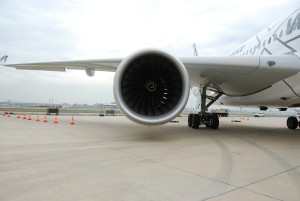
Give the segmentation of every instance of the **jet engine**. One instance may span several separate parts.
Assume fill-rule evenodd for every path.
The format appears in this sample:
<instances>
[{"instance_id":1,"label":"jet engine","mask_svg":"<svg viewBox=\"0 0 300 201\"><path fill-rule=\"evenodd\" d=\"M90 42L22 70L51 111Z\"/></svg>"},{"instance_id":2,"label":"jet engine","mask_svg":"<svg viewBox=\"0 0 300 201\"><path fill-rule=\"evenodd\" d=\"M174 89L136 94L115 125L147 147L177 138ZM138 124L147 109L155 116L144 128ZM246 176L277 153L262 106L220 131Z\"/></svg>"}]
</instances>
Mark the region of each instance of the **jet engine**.
<instances>
[{"instance_id":1,"label":"jet engine","mask_svg":"<svg viewBox=\"0 0 300 201\"><path fill-rule=\"evenodd\" d=\"M187 102L189 95L189 78L185 67L180 60L165 52L159 50L149 49L145 49L136 52L124 59L118 67L114 79L114 96L117 104L121 112L130 119L138 123L145 125L158 125L166 123L177 117L184 108Z\"/></svg>"}]
</instances>

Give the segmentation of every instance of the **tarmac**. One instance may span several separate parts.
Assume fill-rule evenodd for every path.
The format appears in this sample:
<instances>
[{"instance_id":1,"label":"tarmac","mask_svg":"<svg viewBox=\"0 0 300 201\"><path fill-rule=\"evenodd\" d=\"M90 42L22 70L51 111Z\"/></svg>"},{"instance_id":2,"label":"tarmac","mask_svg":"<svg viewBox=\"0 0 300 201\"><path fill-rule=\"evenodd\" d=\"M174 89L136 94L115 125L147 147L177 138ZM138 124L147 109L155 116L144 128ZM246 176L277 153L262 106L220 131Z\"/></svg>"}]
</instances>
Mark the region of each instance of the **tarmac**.
<instances>
[{"instance_id":1,"label":"tarmac","mask_svg":"<svg viewBox=\"0 0 300 201\"><path fill-rule=\"evenodd\" d=\"M48 123L43 122L43 115L40 122L35 122L35 115L31 121L18 119L13 115L9 117L0 116L0 200L11 201L62 201L92 200L125 201L161 201L198 201L203 200L216 201L249 200L272 201L279 200L300 201L300 130L290 130L285 127L286 118L246 118L242 119L229 117L220 119L220 128L216 130L201 127L196 130L187 127L187 117L179 117L172 123L148 128L131 122L124 117L100 117L74 116L75 125L70 125L71 116L59 116L57 124L53 123L54 117L48 115Z\"/></svg>"}]
</instances>

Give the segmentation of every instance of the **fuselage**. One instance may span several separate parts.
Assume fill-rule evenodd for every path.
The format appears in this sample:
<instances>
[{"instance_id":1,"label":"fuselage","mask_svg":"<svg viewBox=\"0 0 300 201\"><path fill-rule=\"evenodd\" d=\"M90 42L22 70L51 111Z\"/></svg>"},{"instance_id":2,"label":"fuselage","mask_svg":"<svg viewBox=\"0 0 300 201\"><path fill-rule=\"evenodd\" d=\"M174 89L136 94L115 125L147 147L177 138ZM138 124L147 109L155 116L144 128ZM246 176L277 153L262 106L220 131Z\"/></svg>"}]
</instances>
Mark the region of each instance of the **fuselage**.
<instances>
[{"instance_id":1,"label":"fuselage","mask_svg":"<svg viewBox=\"0 0 300 201\"><path fill-rule=\"evenodd\" d=\"M292 13L292 14L285 18L283 18L265 29L245 42L241 46L229 53L229 55L238 55L242 56L247 55L275 55L292 53L296 53L300 51L300 9L298 9Z\"/></svg>"},{"instance_id":2,"label":"fuselage","mask_svg":"<svg viewBox=\"0 0 300 201\"><path fill-rule=\"evenodd\" d=\"M224 95L219 100L220 104L242 106L265 106L288 107L293 107L300 106L300 8L286 17L278 21L253 37L228 54L233 56L268 55L278 55L293 54L299 57L299 72L291 76L274 83L266 89L250 95L244 96L235 96L233 97Z\"/></svg>"}]
</instances>

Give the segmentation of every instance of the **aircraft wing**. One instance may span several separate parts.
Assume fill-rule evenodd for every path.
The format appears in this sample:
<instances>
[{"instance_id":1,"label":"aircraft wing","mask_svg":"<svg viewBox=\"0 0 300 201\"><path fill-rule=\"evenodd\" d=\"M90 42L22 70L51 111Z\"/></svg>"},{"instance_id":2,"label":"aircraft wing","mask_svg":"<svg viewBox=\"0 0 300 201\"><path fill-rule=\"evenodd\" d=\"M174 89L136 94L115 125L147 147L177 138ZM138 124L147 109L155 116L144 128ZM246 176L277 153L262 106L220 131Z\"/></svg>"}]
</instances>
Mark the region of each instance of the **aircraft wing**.
<instances>
[{"instance_id":1,"label":"aircraft wing","mask_svg":"<svg viewBox=\"0 0 300 201\"><path fill-rule=\"evenodd\" d=\"M295 55L290 54L286 55L271 55L249 56L238 56L186 57L178 58L184 65L189 73L190 85L198 87L208 81L212 82L216 86L218 86L218 90L227 95L232 96L236 96L249 95L265 89L277 82L293 75L300 71L300 59ZM16 64L3 65L9 67L14 67L17 69L54 71L64 71L67 69L92 70L115 72L118 66L122 62L123 58L119 58L115 59L85 60L77 61L55 62L38 63Z\"/></svg>"},{"instance_id":2,"label":"aircraft wing","mask_svg":"<svg viewBox=\"0 0 300 201\"><path fill-rule=\"evenodd\" d=\"M6 64L3 66L12 67L13 67L17 69L32 70L53 71L64 71L67 69L71 69L84 70L89 69L93 70L102 71L115 72L118 66L121 62L124 59L117 58L115 59L109 59L89 60L65 61L59 62L54 62L34 63L14 64L10 64L6 65Z\"/></svg>"}]
</instances>

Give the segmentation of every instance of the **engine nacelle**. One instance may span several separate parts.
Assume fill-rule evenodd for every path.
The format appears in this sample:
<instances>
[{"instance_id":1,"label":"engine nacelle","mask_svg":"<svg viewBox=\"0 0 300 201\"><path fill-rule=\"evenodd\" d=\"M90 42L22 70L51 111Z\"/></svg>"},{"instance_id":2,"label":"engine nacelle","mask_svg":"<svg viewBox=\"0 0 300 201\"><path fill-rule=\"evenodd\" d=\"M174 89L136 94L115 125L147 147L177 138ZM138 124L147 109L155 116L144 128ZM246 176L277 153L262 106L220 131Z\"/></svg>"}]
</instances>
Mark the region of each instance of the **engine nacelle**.
<instances>
[{"instance_id":1,"label":"engine nacelle","mask_svg":"<svg viewBox=\"0 0 300 201\"><path fill-rule=\"evenodd\" d=\"M166 123L177 117L184 108L187 102L189 95L189 78L185 67L180 60L163 51L151 49L144 49L136 52L124 59L119 66L115 74L114 81L114 96L117 104L121 112L130 119L138 123L145 125L158 125Z\"/></svg>"}]
</instances>

